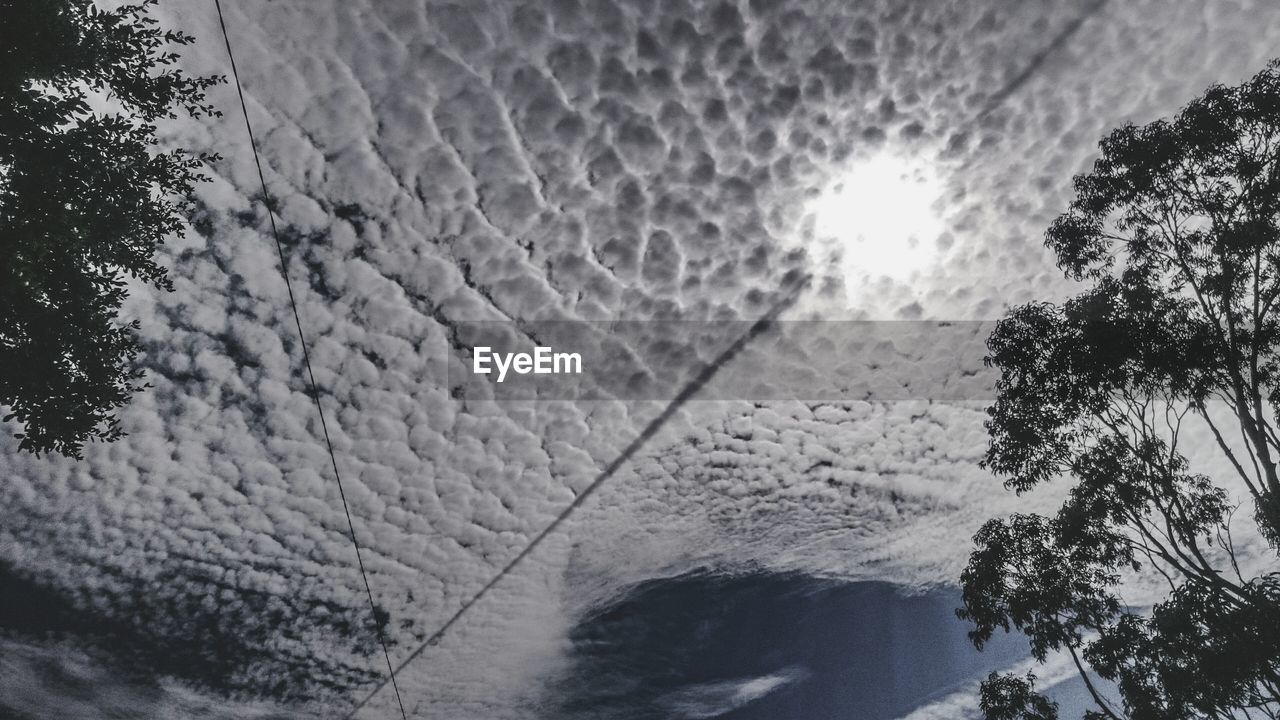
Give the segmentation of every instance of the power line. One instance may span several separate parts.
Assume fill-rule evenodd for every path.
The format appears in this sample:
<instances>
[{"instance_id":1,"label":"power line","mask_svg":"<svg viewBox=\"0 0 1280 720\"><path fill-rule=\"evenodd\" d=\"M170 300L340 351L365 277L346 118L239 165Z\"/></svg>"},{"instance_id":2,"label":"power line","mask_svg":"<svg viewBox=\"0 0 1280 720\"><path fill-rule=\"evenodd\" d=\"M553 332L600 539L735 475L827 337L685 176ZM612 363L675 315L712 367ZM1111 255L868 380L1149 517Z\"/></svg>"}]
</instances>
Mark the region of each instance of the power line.
<instances>
[{"instance_id":1,"label":"power line","mask_svg":"<svg viewBox=\"0 0 1280 720\"><path fill-rule=\"evenodd\" d=\"M806 275L769 313L755 322L750 329L718 356L691 381L680 392L596 478L513 558L476 592L465 601L454 614L397 665L393 666L381 628L377 631L389 672L388 678L380 682L343 717L350 720L390 683L393 689L403 719L408 719L394 676L423 654L427 647L436 645L463 616L532 552L652 438L671 417L752 340L769 327L779 314L794 302L799 292L811 279ZM318 395L300 320L262 170L219 0L215 0L257 168L281 265L302 348L309 379L308 389L317 408L362 576L372 612L375 606L356 537ZM979 121L1025 84L1043 65L1048 56L1074 35L1085 21L1100 10L1107 0L1096 1L1063 29L1049 45L1036 55L1021 73L992 95L974 119Z\"/></svg>"},{"instance_id":2,"label":"power line","mask_svg":"<svg viewBox=\"0 0 1280 720\"><path fill-rule=\"evenodd\" d=\"M1021 71L990 96L974 120L981 120L1007 99L1018 91L1037 73L1041 70L1044 64L1052 54L1066 44L1081 28L1089 19L1100 12L1109 0L1093 0L1095 1L1064 26L1048 44L1035 54Z\"/></svg>"},{"instance_id":3,"label":"power line","mask_svg":"<svg viewBox=\"0 0 1280 720\"><path fill-rule=\"evenodd\" d=\"M397 666L396 671L401 671L424 652L427 647L436 645L452 626L535 549L651 439L682 406L697 393L750 342L770 327L779 315L792 305L812 277L807 274L765 315L753 323L750 328L702 369L626 447L596 476L594 480L516 555L483 586L461 605L456 612ZM377 686L353 707L343 720L349 720L386 686L385 680Z\"/></svg>"},{"instance_id":4,"label":"power line","mask_svg":"<svg viewBox=\"0 0 1280 720\"><path fill-rule=\"evenodd\" d=\"M448 631L485 595L506 576L597 490L659 430L681 406L700 390L707 382L749 342L766 329L777 316L796 299L798 293L812 278L806 275L784 299L719 356L680 392L667 406L573 501L518 554L483 586L459 607L451 617L402 661L394 671L399 672L416 659L429 647L437 644ZM1042 69L1048 57L1074 36L1085 22L1103 9L1109 0L1095 0L1092 4L1071 21L1043 48L1033 56L1022 71L993 94L972 121L976 123L1014 94ZM387 685L384 680L358 702L343 719L350 720Z\"/></svg>"},{"instance_id":5,"label":"power line","mask_svg":"<svg viewBox=\"0 0 1280 720\"><path fill-rule=\"evenodd\" d=\"M250 142L274 241L279 255L281 273L285 283L301 347L306 370L308 391L318 412L326 447L330 458L356 557L367 595L374 626L383 652L402 719L407 720L407 716L398 688L385 637L378 619L375 603L339 471L318 392L296 301L287 269L287 264L270 200L256 142L248 114L247 107L227 29L220 0L214 0ZM386 686L384 680L378 688Z\"/></svg>"}]
</instances>

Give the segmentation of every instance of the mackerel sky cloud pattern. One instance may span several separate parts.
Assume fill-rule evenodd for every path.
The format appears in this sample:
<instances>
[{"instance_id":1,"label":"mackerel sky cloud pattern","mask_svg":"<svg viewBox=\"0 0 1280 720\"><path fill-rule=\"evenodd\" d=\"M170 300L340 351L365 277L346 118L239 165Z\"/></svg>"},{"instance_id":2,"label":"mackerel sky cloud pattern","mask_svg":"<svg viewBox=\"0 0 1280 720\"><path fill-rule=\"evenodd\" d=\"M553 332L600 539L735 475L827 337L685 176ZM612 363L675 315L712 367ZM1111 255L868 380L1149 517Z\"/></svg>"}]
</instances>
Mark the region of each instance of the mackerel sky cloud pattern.
<instances>
[{"instance_id":1,"label":"mackerel sky cloud pattern","mask_svg":"<svg viewBox=\"0 0 1280 720\"><path fill-rule=\"evenodd\" d=\"M351 507L395 659L402 657L546 525L665 405L659 395L612 401L499 401L450 393L459 333L468 323L639 322L733 323L761 317L806 272L816 277L788 320L986 321L1015 303L1060 297L1070 289L1039 242L1107 128L1167 115L1211 82L1238 82L1264 64L1280 34L1280 7L1263 0L1142 0L1102 4L1067 2L552 0L497 2L281 0L228 5L226 13ZM0 540L12 577L44 587L66 604L58 620L74 635L126 638L139 655L218 668L217 687L297 700L272 681L288 676L294 695L355 699L380 676L364 596L314 411L298 372L301 358L233 88L218 88L225 117L164 129L173 139L222 153L187 237L167 247L175 293L136 292L128 311L143 322L150 389L128 408L124 441L88 448L84 463L24 455L1 439ZM1011 499L976 465L985 444L981 398L902 396L867 401L741 397L690 405L579 515L399 680L409 710L421 717L517 718L559 670L567 627L632 583L703 567L753 567L929 586L954 582L976 524ZM944 222L934 261L911 279L850 281L815 233L812 202L851 166L887 153L930 164L939 179ZM139 717L168 717L176 706L211 717L251 717L268 706L232 704L173 680L152 682L109 671L96 686ZM29 678L48 658L67 669L89 662L64 645L0 639L0 700L16 707L50 707ZM228 73L212 3L166 2L165 16L200 39L185 61L195 73ZM883 368L939 361L929 343L898 343ZM361 717L387 717L395 699L379 695ZM285 712L308 718L321 707L300 703ZM1077 29L1045 55L1038 55L1077 20Z\"/></svg>"}]
</instances>

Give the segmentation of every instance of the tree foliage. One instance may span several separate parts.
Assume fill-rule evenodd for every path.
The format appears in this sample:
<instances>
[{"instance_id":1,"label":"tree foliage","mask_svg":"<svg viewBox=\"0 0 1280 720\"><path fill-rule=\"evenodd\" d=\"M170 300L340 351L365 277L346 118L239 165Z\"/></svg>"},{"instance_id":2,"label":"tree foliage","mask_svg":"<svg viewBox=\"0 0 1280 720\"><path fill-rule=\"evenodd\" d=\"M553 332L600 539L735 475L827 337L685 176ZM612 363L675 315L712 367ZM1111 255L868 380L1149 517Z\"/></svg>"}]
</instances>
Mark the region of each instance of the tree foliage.
<instances>
[{"instance_id":1,"label":"tree foliage","mask_svg":"<svg viewBox=\"0 0 1280 720\"><path fill-rule=\"evenodd\" d=\"M1057 708L1052 702L1034 691L1035 675L1030 673L1023 677L1012 674L1001 675L993 672L982 685L980 693L980 707L989 720L1058 720Z\"/></svg>"},{"instance_id":2,"label":"tree foliage","mask_svg":"<svg viewBox=\"0 0 1280 720\"><path fill-rule=\"evenodd\" d=\"M118 317L130 279L171 291L165 269L154 260L158 245L181 230L191 194L210 155L160 149L156 123L182 115L197 117L216 113L205 99L205 90L222 78L192 78L176 68L177 54L169 49L193 42L186 34L162 29L148 13L157 0L102 10L90 0L0 0L0 401L24 427L20 447L38 453L56 451L78 458L85 440L112 440L122 435L116 412L143 384L135 361L140 349L135 325Z\"/></svg>"},{"instance_id":3,"label":"tree foliage","mask_svg":"<svg viewBox=\"0 0 1280 720\"><path fill-rule=\"evenodd\" d=\"M1021 514L985 523L962 579L964 607L958 613L976 626L969 636L980 648L998 629L1022 631L1038 661L1063 652L1075 663L1096 702L1092 717L1147 719L1280 717L1280 571L1246 572L1238 562L1231 528L1247 522L1271 545L1266 562L1272 567L1280 533L1280 440L1275 427L1280 393L1280 135L1280 64L1274 63L1239 87L1214 86L1171 119L1119 128L1104 139L1092 172L1075 178L1076 200L1049 228L1045 241L1068 276L1089 288L1062 304L1034 303L1016 308L998 324L988 342L988 362L1002 373L987 425L991 441L984 463L1020 493L1064 476L1074 483L1056 515ZM1052 705L1018 677L993 675L983 687L982 704L988 718L1046 718ZM1213 441L1229 476L1211 477L1194 471L1180 441L1194 431ZM1128 606L1118 592L1126 579L1139 573L1162 579L1169 592L1149 609ZM1102 692L1097 678L1114 683L1115 692ZM1240 519L1233 511L1242 502L1248 509Z\"/></svg>"}]
</instances>

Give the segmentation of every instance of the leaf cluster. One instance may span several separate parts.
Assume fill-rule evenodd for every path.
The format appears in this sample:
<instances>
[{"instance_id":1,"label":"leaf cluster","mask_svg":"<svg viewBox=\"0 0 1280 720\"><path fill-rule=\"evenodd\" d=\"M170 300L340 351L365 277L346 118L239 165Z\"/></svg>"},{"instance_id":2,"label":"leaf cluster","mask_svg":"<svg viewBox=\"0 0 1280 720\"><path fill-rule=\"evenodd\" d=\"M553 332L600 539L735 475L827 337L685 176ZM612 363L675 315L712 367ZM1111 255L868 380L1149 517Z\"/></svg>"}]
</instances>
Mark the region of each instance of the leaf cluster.
<instances>
[{"instance_id":1,"label":"leaf cluster","mask_svg":"<svg viewBox=\"0 0 1280 720\"><path fill-rule=\"evenodd\" d=\"M148 13L158 0L146 0L104 11L89 0L0 0L0 403L11 408L6 418L22 423L21 448L38 453L56 451L78 458L85 440L113 440L122 434L116 411L142 386L136 324L118 317L131 280L169 291L173 286L154 255L163 240L182 232L192 193L212 155L160 147L156 124L169 119L217 114L204 95L221 77L190 77L177 67L177 49L192 42L190 35L162 29Z\"/></svg>"}]
</instances>

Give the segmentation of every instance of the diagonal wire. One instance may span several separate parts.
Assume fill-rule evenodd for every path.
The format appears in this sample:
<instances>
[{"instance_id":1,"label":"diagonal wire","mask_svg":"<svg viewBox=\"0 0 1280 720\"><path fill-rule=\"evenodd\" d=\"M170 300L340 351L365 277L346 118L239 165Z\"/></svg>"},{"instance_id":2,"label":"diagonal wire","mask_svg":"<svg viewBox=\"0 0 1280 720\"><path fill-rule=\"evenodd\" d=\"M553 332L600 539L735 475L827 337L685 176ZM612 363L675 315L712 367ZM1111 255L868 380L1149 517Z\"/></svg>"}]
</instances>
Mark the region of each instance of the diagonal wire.
<instances>
[{"instance_id":1,"label":"diagonal wire","mask_svg":"<svg viewBox=\"0 0 1280 720\"><path fill-rule=\"evenodd\" d=\"M1018 92L1033 76L1039 72L1052 54L1066 44L1081 28L1088 20L1102 10L1109 0L1094 0L1082 12L1064 26L1049 43L1034 55L1020 72L990 96L975 118L975 122L982 119L1012 95Z\"/></svg>"},{"instance_id":2,"label":"diagonal wire","mask_svg":"<svg viewBox=\"0 0 1280 720\"><path fill-rule=\"evenodd\" d=\"M558 527L624 464L691 398L726 364L753 339L766 329L783 310L794 302L799 292L812 278L806 275L784 299L719 356L680 392L668 405L572 502L517 555L480 589L461 605L455 613L396 667L395 672L400 672L431 646L438 644L445 634L485 595L520 563L548 536ZM994 93L972 121L979 121L1017 92L1044 67L1046 60L1076 34L1086 21L1101 11L1109 0L1094 1L1069 23L1043 48L1032 57L1022 71ZM376 686L344 716L344 720L350 720L388 684L385 680Z\"/></svg>"},{"instance_id":3,"label":"diagonal wire","mask_svg":"<svg viewBox=\"0 0 1280 720\"><path fill-rule=\"evenodd\" d=\"M813 276L807 275L800 279L768 313L756 321L736 340L704 367L624 449L596 476L594 480L515 556L479 590L463 603L455 613L397 666L396 671L401 671L429 647L438 644L442 637L480 600L518 565L645 445L677 411L693 397L750 342L771 327L780 314L793 304ZM387 684L384 680L358 702L343 719L350 720Z\"/></svg>"},{"instance_id":4,"label":"diagonal wire","mask_svg":"<svg viewBox=\"0 0 1280 720\"><path fill-rule=\"evenodd\" d=\"M307 373L307 389L318 412L327 451L330 457L358 566L362 577L379 642L381 646L402 719L407 720L407 714L401 699L382 626L379 622L373 595L359 545L319 396L297 304L288 273L286 260L267 188L256 142L248 115L246 103L224 18L220 0L214 0L250 142L276 248L279 256L281 273L286 286ZM379 687L386 686L385 680Z\"/></svg>"},{"instance_id":5,"label":"diagonal wire","mask_svg":"<svg viewBox=\"0 0 1280 720\"><path fill-rule=\"evenodd\" d=\"M1045 70L1048 60L1078 34L1086 23L1105 10L1111 0L1092 0L1080 12L1063 26L1048 42L1029 58L1021 70L989 95L978 111L970 118L961 122L957 127L965 133L979 129L984 120L1013 96L1022 91L1035 76ZM960 166L959 171L968 170L982 159L982 155L973 154Z\"/></svg>"},{"instance_id":6,"label":"diagonal wire","mask_svg":"<svg viewBox=\"0 0 1280 720\"><path fill-rule=\"evenodd\" d=\"M474 594L441 626L398 665L393 667L381 626L375 622L389 673L388 678L382 681L345 716L349 720L389 683L393 688L402 717L408 719L394 676L441 639L464 615L521 562L627 462L690 399L726 364L752 340L769 327L781 312L792 304L810 277L805 277L770 313L754 323L747 332L723 352L683 389L667 406L574 500L519 553L478 591ZM317 408L356 554L372 612L375 605L320 402L296 303L286 268L286 263L262 169L220 2L215 0L220 24L226 45L277 249L308 373L308 390ZM1041 69L1047 57L1060 47L1078 31L1083 23L1103 7L1108 0L1095 0L1087 9L1054 38L1052 42L1033 57L1027 67L1005 86L992 95L974 120L979 120L1017 91Z\"/></svg>"}]
</instances>

